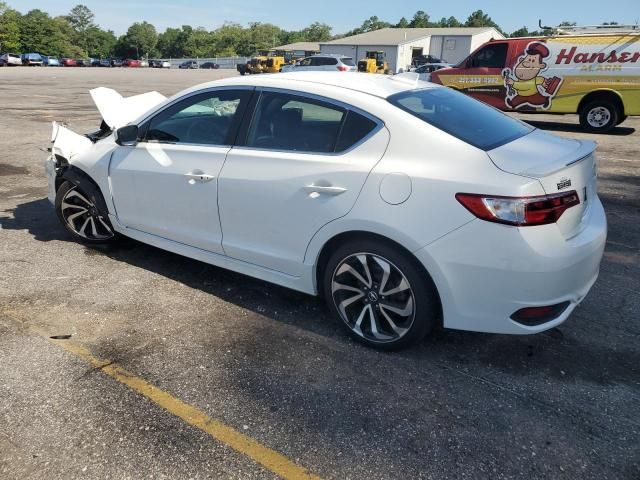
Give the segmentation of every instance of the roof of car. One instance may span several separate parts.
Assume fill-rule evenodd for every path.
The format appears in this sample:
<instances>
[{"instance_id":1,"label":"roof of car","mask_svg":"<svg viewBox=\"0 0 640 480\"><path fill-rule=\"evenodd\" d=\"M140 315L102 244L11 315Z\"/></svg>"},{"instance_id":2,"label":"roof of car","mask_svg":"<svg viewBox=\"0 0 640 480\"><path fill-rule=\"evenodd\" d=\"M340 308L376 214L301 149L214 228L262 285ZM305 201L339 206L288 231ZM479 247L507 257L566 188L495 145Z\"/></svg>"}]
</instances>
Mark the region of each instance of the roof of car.
<instances>
[{"instance_id":1,"label":"roof of car","mask_svg":"<svg viewBox=\"0 0 640 480\"><path fill-rule=\"evenodd\" d=\"M295 88L296 81L308 84L319 84L366 93L377 97L386 98L396 93L417 88L437 88L441 86L418 80L418 74L409 73L394 75L380 75L355 72L341 72L312 71L308 72L293 72L231 77L211 82L194 87L194 91L206 87L212 87L229 85L258 86L272 86L284 88Z\"/></svg>"}]
</instances>

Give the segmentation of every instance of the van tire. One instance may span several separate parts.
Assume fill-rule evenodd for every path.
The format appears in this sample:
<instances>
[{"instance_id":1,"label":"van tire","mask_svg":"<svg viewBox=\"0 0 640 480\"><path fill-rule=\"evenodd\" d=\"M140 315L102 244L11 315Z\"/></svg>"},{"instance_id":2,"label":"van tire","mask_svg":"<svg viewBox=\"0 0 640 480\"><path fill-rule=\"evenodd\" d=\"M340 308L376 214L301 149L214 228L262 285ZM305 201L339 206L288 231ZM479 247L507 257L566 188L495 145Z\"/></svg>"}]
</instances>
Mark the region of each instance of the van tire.
<instances>
[{"instance_id":1,"label":"van tire","mask_svg":"<svg viewBox=\"0 0 640 480\"><path fill-rule=\"evenodd\" d=\"M618 106L606 98L596 99L585 104L581 109L579 113L581 127L586 131L594 133L605 133L615 127L619 122L621 117Z\"/></svg>"}]
</instances>

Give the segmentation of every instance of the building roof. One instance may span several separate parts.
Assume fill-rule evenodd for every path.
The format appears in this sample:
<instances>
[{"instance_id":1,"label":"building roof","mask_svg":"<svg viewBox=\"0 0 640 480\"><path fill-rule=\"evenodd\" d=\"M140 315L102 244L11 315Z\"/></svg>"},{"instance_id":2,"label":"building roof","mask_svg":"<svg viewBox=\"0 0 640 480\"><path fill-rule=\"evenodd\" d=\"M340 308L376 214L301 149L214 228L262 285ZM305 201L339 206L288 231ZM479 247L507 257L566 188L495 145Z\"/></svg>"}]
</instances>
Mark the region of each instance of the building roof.
<instances>
[{"instance_id":1,"label":"building roof","mask_svg":"<svg viewBox=\"0 0 640 480\"><path fill-rule=\"evenodd\" d=\"M505 38L499 32L492 27L461 27L457 28L386 28L342 38L327 42L321 42L322 45L399 45L427 37L436 35L459 36L465 36L474 35L491 31L495 32L497 38Z\"/></svg>"},{"instance_id":2,"label":"building roof","mask_svg":"<svg viewBox=\"0 0 640 480\"><path fill-rule=\"evenodd\" d=\"M296 51L320 51L320 46L318 42L296 42L289 44L283 45L271 48L270 50L275 50Z\"/></svg>"}]
</instances>

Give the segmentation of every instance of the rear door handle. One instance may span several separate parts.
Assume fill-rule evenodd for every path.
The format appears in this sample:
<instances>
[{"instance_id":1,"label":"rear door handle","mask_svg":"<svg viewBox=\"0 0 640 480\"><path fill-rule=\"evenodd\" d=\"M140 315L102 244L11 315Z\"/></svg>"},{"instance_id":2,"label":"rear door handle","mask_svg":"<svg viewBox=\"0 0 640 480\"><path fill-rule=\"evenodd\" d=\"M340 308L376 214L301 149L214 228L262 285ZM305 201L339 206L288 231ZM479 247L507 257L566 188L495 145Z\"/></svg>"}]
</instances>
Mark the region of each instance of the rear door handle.
<instances>
[{"instance_id":1,"label":"rear door handle","mask_svg":"<svg viewBox=\"0 0 640 480\"><path fill-rule=\"evenodd\" d=\"M340 195L348 190L342 187L332 186L320 186L312 184L304 187L305 191L311 194L312 193L323 194L335 196L336 195Z\"/></svg>"},{"instance_id":2,"label":"rear door handle","mask_svg":"<svg viewBox=\"0 0 640 480\"><path fill-rule=\"evenodd\" d=\"M189 179L189 183L196 183L194 182L204 183L208 182L214 179L216 177L215 176L207 174L201 173L187 173L183 175Z\"/></svg>"}]
</instances>

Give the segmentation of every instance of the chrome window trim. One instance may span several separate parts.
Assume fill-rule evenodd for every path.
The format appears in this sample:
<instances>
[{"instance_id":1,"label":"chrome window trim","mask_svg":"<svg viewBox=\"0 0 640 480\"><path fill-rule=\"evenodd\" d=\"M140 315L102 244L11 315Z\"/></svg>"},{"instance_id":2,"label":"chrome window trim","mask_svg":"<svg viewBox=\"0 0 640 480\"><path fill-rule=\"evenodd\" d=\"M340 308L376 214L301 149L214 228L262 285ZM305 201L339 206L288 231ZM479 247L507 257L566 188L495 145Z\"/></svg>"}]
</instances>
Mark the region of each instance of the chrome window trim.
<instances>
[{"instance_id":1,"label":"chrome window trim","mask_svg":"<svg viewBox=\"0 0 640 480\"><path fill-rule=\"evenodd\" d=\"M326 152L295 150L286 150L261 147L252 147L245 145L234 145L231 149L244 149L254 151L268 151L278 153L287 153L330 156L342 156L352 151L367 141L381 130L385 125L383 121L377 117L359 108L344 102L321 95L278 87L256 87L255 90L261 96L263 92L268 92L279 93L306 98L330 104L342 108L347 112L352 111L365 117L377 124L370 132L357 142L346 149L338 152ZM251 123L255 116L255 108L252 113ZM260 98L259 96L256 100L256 105Z\"/></svg>"}]
</instances>

